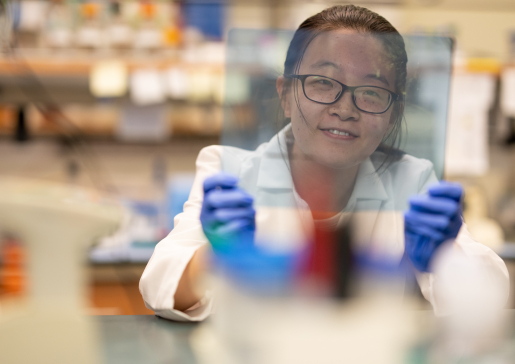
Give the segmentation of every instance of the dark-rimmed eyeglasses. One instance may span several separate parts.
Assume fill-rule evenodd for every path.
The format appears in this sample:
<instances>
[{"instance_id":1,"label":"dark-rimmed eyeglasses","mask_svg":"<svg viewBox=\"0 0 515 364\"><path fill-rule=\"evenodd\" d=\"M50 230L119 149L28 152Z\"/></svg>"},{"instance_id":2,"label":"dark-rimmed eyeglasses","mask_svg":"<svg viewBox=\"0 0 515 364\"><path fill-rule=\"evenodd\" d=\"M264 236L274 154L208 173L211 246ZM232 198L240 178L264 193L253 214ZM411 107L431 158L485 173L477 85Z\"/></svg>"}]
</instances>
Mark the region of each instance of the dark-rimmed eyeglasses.
<instances>
[{"instance_id":1,"label":"dark-rimmed eyeglasses","mask_svg":"<svg viewBox=\"0 0 515 364\"><path fill-rule=\"evenodd\" d=\"M334 79L327 77L313 74L299 75L294 74L292 75L285 75L286 78L292 78L300 80L302 84L304 95L310 100L317 103L329 105L337 102L347 90L351 92L353 102L356 108L366 113L379 114L385 113L389 109L393 102L401 99L401 96L385 88L374 86L362 86L350 87Z\"/></svg>"}]
</instances>

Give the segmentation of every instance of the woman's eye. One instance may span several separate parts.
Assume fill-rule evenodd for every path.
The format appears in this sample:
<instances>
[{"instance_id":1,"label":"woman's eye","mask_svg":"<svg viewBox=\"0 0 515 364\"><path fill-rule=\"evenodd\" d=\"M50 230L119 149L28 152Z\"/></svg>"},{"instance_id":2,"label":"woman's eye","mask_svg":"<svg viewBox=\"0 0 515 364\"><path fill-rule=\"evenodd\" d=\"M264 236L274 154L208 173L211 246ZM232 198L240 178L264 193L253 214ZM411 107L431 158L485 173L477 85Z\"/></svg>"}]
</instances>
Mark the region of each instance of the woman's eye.
<instances>
[{"instance_id":1,"label":"woman's eye","mask_svg":"<svg viewBox=\"0 0 515 364\"><path fill-rule=\"evenodd\" d=\"M370 90L368 90L364 92L365 97L366 96L379 97L379 94L377 92Z\"/></svg>"},{"instance_id":2,"label":"woman's eye","mask_svg":"<svg viewBox=\"0 0 515 364\"><path fill-rule=\"evenodd\" d=\"M332 86L332 82L328 80L323 79L319 79L318 81L317 79L317 83L318 83L325 86Z\"/></svg>"}]
</instances>

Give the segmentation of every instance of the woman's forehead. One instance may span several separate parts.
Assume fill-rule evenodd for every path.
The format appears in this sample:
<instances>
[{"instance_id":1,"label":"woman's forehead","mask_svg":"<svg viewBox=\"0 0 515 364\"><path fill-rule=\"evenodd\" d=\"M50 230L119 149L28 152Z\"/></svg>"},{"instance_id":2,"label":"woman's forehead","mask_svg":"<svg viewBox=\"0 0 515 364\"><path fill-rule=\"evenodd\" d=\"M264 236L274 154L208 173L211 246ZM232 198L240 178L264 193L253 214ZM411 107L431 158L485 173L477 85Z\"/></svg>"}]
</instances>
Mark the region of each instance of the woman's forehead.
<instances>
[{"instance_id":1,"label":"woman's forehead","mask_svg":"<svg viewBox=\"0 0 515 364\"><path fill-rule=\"evenodd\" d=\"M301 73L314 73L328 70L333 74L338 74L347 75L361 78L371 74L377 75L382 78L386 78L393 87L394 80L394 69L391 58L388 57L383 45L377 37L367 33L358 32L346 29L339 29L339 30L321 33L311 42L306 50L300 66Z\"/></svg>"}]
</instances>

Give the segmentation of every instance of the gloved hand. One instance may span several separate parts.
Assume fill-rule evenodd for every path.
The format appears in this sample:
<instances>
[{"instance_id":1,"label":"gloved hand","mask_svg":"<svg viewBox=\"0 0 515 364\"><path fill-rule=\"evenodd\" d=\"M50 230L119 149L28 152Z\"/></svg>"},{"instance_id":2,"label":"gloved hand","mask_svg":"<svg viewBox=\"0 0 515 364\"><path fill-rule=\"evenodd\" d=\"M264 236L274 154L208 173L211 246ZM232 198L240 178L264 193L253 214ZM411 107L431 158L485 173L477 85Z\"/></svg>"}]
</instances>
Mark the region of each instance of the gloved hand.
<instances>
[{"instance_id":1,"label":"gloved hand","mask_svg":"<svg viewBox=\"0 0 515 364\"><path fill-rule=\"evenodd\" d=\"M429 269L429 264L435 252L440 245L447 240L456 238L460 229L462 224L461 207L460 203L463 192L461 185L443 181L438 184L431 186L428 190L428 194L415 196L409 199L410 208L405 214L405 252L415 267L420 271L427 272Z\"/></svg>"},{"instance_id":2,"label":"gloved hand","mask_svg":"<svg viewBox=\"0 0 515 364\"><path fill-rule=\"evenodd\" d=\"M257 292L275 293L280 294L290 287L293 280L300 268L303 252L270 252L255 244L255 233L256 227L252 196L241 188L237 187L238 179L231 175L222 172L207 178L204 182L204 198L200 218L204 232L211 244L214 252L213 263L224 270L228 275L242 287Z\"/></svg>"},{"instance_id":3,"label":"gloved hand","mask_svg":"<svg viewBox=\"0 0 515 364\"><path fill-rule=\"evenodd\" d=\"M205 235L211 243L215 252L223 252L236 247L248 246L254 244L255 227L255 211L253 207L253 200L252 196L242 189L237 187L238 179L235 177L226 173L221 172L208 178L204 182L204 198L202 206L200 218Z\"/></svg>"}]
</instances>

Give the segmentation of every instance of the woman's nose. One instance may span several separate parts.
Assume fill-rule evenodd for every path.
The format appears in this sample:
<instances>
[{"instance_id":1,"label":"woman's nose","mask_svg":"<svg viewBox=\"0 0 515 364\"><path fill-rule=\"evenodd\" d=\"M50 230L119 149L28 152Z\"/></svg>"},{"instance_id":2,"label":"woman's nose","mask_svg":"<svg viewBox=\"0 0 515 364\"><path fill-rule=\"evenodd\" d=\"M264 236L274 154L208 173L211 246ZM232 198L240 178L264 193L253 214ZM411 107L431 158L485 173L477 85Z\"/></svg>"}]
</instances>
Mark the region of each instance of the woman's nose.
<instances>
[{"instance_id":1,"label":"woman's nose","mask_svg":"<svg viewBox=\"0 0 515 364\"><path fill-rule=\"evenodd\" d=\"M358 120L359 116L359 111L356 107L352 99L352 92L348 90L345 90L339 100L333 104L329 105L329 111L331 115L337 116L342 120Z\"/></svg>"}]
</instances>

